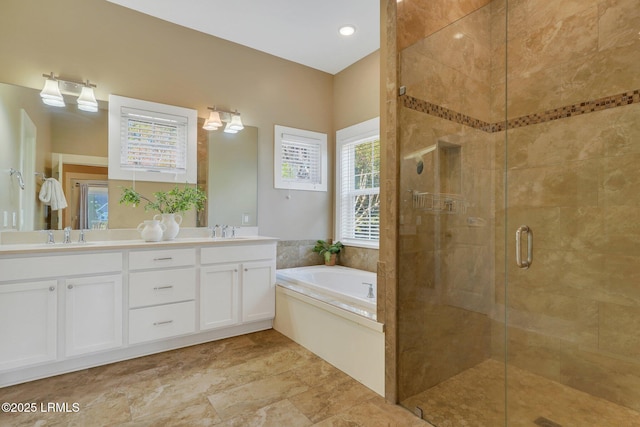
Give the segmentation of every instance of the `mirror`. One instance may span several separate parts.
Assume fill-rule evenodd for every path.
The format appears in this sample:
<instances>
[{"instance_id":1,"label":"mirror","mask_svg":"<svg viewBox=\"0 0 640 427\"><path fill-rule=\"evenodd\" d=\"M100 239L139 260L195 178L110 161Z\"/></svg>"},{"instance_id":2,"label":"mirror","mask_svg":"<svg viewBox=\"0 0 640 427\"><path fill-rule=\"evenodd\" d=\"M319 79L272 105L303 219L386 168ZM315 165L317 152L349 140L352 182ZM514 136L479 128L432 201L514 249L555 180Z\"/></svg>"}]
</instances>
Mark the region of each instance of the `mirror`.
<instances>
[{"instance_id":1,"label":"mirror","mask_svg":"<svg viewBox=\"0 0 640 427\"><path fill-rule=\"evenodd\" d=\"M108 104L100 100L99 112L93 113L78 110L73 96L65 96L66 108L46 106L40 101L39 90L0 83L0 231L13 230L26 231L69 226L73 228L105 228L108 217L105 192L108 148ZM206 210L198 214L194 224L201 226L224 224L239 226L257 226L257 128L249 126L237 134L226 134L221 131L207 131L202 129L203 119L199 118L198 133L198 185L207 191L208 201ZM44 182L43 177L55 177L61 184L69 207L59 211L53 211L39 200L38 195ZM135 228L139 222L137 217L120 211L116 228ZM78 214L79 206L85 206L90 213L88 223L83 224ZM118 204L109 190L111 210L132 209ZM16 174L10 175L10 169L21 171L25 189L21 189ZM145 183L145 194L156 191L154 183ZM132 216L130 224L120 218ZM118 185L130 183L119 181Z\"/></svg>"}]
</instances>

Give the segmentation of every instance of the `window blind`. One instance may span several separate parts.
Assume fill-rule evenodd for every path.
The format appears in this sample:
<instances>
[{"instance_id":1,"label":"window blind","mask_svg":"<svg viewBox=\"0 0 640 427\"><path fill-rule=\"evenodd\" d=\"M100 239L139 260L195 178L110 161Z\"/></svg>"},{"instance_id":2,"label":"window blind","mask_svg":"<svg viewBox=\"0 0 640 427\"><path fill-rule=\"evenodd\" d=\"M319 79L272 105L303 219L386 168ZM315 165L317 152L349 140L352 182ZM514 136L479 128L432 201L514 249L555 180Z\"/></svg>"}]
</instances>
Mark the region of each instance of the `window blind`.
<instances>
[{"instance_id":1,"label":"window blind","mask_svg":"<svg viewBox=\"0 0 640 427\"><path fill-rule=\"evenodd\" d=\"M186 117L175 116L128 108L122 108L121 127L121 150L120 163L122 169L135 170L140 170L148 172L185 173L187 166L187 126L188 122Z\"/></svg>"},{"instance_id":2,"label":"window blind","mask_svg":"<svg viewBox=\"0 0 640 427\"><path fill-rule=\"evenodd\" d=\"M379 193L380 179L380 151L379 136L369 139L342 144L341 155L340 220L340 238L373 241L379 240L380 197Z\"/></svg>"}]
</instances>

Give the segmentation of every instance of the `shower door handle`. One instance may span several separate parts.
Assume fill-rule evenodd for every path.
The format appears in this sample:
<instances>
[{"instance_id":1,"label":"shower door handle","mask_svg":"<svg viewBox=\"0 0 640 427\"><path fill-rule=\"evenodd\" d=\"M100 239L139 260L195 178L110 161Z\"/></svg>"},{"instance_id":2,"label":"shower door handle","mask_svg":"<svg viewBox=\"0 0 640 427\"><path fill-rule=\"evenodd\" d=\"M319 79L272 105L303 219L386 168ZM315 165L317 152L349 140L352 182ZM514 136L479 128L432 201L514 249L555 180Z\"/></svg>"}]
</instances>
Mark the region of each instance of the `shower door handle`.
<instances>
[{"instance_id":1,"label":"shower door handle","mask_svg":"<svg viewBox=\"0 0 640 427\"><path fill-rule=\"evenodd\" d=\"M532 231L527 225L522 225L517 229L516 234L516 263L519 268L523 269L527 269L531 266L533 257L533 236ZM526 233L527 237L527 254L526 261L522 261L521 245L522 235Z\"/></svg>"}]
</instances>

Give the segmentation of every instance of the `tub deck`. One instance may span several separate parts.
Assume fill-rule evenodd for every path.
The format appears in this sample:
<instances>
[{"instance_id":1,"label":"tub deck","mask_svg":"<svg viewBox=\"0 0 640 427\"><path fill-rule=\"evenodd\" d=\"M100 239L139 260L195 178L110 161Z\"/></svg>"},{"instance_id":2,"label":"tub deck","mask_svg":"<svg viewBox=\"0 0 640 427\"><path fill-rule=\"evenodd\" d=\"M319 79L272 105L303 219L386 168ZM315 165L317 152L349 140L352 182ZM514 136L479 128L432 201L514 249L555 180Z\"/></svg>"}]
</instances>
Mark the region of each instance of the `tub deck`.
<instances>
[{"instance_id":1,"label":"tub deck","mask_svg":"<svg viewBox=\"0 0 640 427\"><path fill-rule=\"evenodd\" d=\"M339 300L334 296L328 295L300 284L288 283L280 278L276 290L276 314L273 327L278 331L360 382L380 395L384 397L384 379L385 375L384 354L384 325L376 321L375 311L355 306L352 302L346 303Z\"/></svg>"},{"instance_id":2,"label":"tub deck","mask_svg":"<svg viewBox=\"0 0 640 427\"><path fill-rule=\"evenodd\" d=\"M346 273L352 276L363 274L357 285L360 286L362 281L372 282L375 286L375 275L372 273L345 267L334 267L314 266L312 267L306 267L278 270L276 274L277 284L282 287L297 292L347 311L367 318L374 321L377 321L376 302L375 298L369 300L364 297L367 293L366 287L361 287L361 293L356 295L346 295L323 284L317 284L310 282L309 278L305 277L305 271L327 270L334 274Z\"/></svg>"}]
</instances>

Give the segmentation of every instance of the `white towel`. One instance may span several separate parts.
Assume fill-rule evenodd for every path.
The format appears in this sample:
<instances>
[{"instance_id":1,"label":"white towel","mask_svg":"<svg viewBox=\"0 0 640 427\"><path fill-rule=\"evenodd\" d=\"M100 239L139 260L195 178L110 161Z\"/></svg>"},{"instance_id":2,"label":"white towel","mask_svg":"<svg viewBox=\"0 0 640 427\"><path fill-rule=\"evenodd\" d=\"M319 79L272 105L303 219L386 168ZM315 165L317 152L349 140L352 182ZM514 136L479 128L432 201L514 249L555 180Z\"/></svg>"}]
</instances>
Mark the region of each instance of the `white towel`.
<instances>
[{"instance_id":1,"label":"white towel","mask_svg":"<svg viewBox=\"0 0 640 427\"><path fill-rule=\"evenodd\" d=\"M63 192L61 184L56 179L52 178L47 178L43 184L40 191L39 196L40 201L41 201L47 205L50 205L52 210L59 210L63 209L67 207L67 202Z\"/></svg>"}]
</instances>

